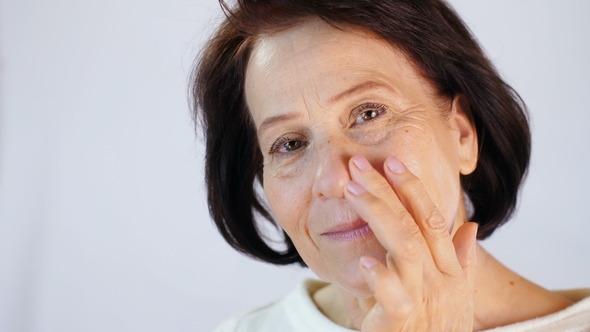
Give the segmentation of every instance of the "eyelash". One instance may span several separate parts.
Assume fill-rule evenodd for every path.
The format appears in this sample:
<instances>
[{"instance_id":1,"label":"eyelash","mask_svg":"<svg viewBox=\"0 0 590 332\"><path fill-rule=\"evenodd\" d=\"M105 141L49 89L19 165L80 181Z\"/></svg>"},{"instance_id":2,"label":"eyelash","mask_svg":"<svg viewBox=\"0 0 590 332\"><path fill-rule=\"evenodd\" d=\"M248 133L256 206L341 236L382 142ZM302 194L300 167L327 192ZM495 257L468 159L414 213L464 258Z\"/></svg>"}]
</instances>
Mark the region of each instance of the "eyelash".
<instances>
[{"instance_id":1,"label":"eyelash","mask_svg":"<svg viewBox=\"0 0 590 332\"><path fill-rule=\"evenodd\" d=\"M273 155L278 153L277 151L286 144L290 142L300 142L302 147L307 145L307 143L302 141L302 140L294 138L287 136L282 136L272 145L269 151L269 154ZM283 153L290 153L295 151L288 151L286 152L280 152ZM297 150L299 149L298 147Z\"/></svg>"},{"instance_id":2,"label":"eyelash","mask_svg":"<svg viewBox=\"0 0 590 332\"><path fill-rule=\"evenodd\" d=\"M380 116L388 109L386 105L374 103L366 103L359 106L352 111L355 120L353 125L361 125L374 119ZM293 138L289 136L282 136L270 147L269 154L272 155L279 153L278 150L286 144L290 142L298 142L302 145L293 151L281 152L286 154L290 153L295 152L301 148L308 145L308 143L296 138ZM365 120L361 123L357 123L358 118L368 111L374 111L378 112L374 117L368 120Z\"/></svg>"},{"instance_id":3,"label":"eyelash","mask_svg":"<svg viewBox=\"0 0 590 332\"><path fill-rule=\"evenodd\" d=\"M367 103L357 107L353 112L354 116L354 120L353 125L361 125L372 120L373 120L378 117L382 114L388 110L387 106L382 104L372 103ZM357 123L358 120L360 116L367 112L368 111L377 111L378 113L372 118L368 120L365 120L361 123Z\"/></svg>"}]
</instances>

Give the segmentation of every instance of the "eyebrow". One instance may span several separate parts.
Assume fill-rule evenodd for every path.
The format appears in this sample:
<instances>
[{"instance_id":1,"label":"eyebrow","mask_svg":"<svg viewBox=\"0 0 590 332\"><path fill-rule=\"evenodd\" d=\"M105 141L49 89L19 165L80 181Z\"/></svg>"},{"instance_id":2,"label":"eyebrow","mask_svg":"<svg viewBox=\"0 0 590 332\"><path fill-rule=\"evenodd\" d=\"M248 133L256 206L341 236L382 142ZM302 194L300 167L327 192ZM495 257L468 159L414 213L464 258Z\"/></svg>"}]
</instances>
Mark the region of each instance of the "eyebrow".
<instances>
[{"instance_id":1,"label":"eyebrow","mask_svg":"<svg viewBox=\"0 0 590 332\"><path fill-rule=\"evenodd\" d=\"M355 94L359 94L371 89L378 88L384 88L390 90L392 89L389 86L385 84L373 81L365 81L350 88L342 92L330 99L329 103L335 103L351 95ZM273 126L275 123L292 119L297 117L299 115L296 113L288 113L272 116L265 119L258 129L258 135L269 127Z\"/></svg>"},{"instance_id":2,"label":"eyebrow","mask_svg":"<svg viewBox=\"0 0 590 332\"><path fill-rule=\"evenodd\" d=\"M265 130L266 128L270 127L275 124L275 123L292 119L298 116L298 114L296 113L288 113L284 114L281 114L269 117L265 119L258 129L258 134L259 134Z\"/></svg>"},{"instance_id":3,"label":"eyebrow","mask_svg":"<svg viewBox=\"0 0 590 332\"><path fill-rule=\"evenodd\" d=\"M389 86L385 84L373 81L367 81L356 85L344 91L330 99L329 103L335 103L351 95L355 94L359 94L371 89L378 88L383 88L391 90Z\"/></svg>"}]
</instances>

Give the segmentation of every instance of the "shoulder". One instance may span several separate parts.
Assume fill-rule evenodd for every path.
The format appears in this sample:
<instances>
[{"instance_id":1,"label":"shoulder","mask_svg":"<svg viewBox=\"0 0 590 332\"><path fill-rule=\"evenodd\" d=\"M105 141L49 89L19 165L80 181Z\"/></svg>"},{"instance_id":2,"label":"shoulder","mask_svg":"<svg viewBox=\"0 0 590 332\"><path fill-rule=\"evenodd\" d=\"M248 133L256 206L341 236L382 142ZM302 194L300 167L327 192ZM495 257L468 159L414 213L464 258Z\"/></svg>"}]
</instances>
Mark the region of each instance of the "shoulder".
<instances>
[{"instance_id":1,"label":"shoulder","mask_svg":"<svg viewBox=\"0 0 590 332\"><path fill-rule=\"evenodd\" d=\"M559 294L575 302L577 302L581 301L590 297L590 288L586 288L585 289L581 289L559 290L554 292L558 294Z\"/></svg>"},{"instance_id":2,"label":"shoulder","mask_svg":"<svg viewBox=\"0 0 590 332\"><path fill-rule=\"evenodd\" d=\"M286 298L281 300L251 311L237 315L225 322L214 331L217 332L235 332L258 331L262 332L279 331L278 327L285 328L285 318L283 314L289 305L285 303ZM291 330L287 330L286 331L291 332Z\"/></svg>"},{"instance_id":3,"label":"shoulder","mask_svg":"<svg viewBox=\"0 0 590 332\"><path fill-rule=\"evenodd\" d=\"M341 327L332 322L319 311L311 299L311 294L318 289L326 285L326 283L316 280L305 280L298 285L292 292L282 299L276 302L240 315L235 316L218 327L214 332L274 332L278 331L285 332L310 332L314 331L331 332L347 332L352 331Z\"/></svg>"},{"instance_id":4,"label":"shoulder","mask_svg":"<svg viewBox=\"0 0 590 332\"><path fill-rule=\"evenodd\" d=\"M586 332L590 331L590 289L579 289L575 290L559 291L556 292L566 297L575 302L574 304L567 308L549 315L518 323L511 325L488 330L485 332L547 332L552 331L575 332Z\"/></svg>"},{"instance_id":5,"label":"shoulder","mask_svg":"<svg viewBox=\"0 0 590 332\"><path fill-rule=\"evenodd\" d=\"M220 325L214 332L227 332L250 331L272 331L271 326L266 326L270 322L263 317L274 316L273 312L276 311L277 303L273 303L255 310L237 315Z\"/></svg>"}]
</instances>

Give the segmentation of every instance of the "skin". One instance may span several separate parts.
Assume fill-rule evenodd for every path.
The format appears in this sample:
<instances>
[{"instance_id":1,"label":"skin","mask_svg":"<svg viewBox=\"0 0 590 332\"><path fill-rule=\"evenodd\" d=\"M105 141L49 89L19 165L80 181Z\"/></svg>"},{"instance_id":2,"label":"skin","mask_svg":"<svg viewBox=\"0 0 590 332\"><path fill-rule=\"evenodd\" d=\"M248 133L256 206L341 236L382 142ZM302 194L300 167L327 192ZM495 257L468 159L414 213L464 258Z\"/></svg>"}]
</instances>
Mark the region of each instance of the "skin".
<instances>
[{"instance_id":1,"label":"skin","mask_svg":"<svg viewBox=\"0 0 590 332\"><path fill-rule=\"evenodd\" d=\"M461 94L452 99L440 97L404 54L384 41L356 28L336 29L318 20L312 19L295 27L256 40L247 68L245 86L246 100L256 127L264 159L264 191L273 212L306 263L319 277L332 284L313 294L315 302L325 315L340 325L370 331L469 331L503 325L550 313L566 307L570 302L525 280L503 266L476 244L475 237L477 226L467 220L459 178L461 174L468 174L476 168L478 148L476 131L468 116L469 108ZM369 224L370 232L351 241L344 241L326 235L333 227L360 220Z\"/></svg>"}]
</instances>

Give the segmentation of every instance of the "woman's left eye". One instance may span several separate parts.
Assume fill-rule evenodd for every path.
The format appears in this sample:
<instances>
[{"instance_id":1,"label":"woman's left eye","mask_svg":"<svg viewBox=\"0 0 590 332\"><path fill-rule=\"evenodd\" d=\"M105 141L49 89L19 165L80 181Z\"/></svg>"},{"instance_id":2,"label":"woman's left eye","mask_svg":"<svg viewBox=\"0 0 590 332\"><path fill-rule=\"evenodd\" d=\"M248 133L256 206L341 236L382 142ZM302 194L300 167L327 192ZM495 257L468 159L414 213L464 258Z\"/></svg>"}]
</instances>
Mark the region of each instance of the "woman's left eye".
<instances>
[{"instance_id":1,"label":"woman's left eye","mask_svg":"<svg viewBox=\"0 0 590 332\"><path fill-rule=\"evenodd\" d=\"M358 108L356 113L358 114L355 120L354 124L357 125L370 121L376 118L387 109L384 105L372 104L363 105Z\"/></svg>"}]
</instances>

